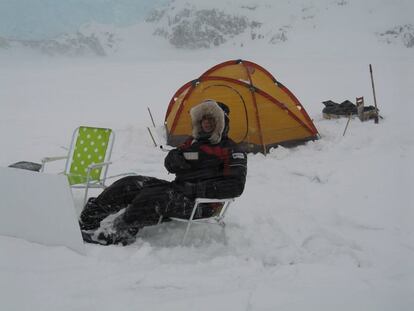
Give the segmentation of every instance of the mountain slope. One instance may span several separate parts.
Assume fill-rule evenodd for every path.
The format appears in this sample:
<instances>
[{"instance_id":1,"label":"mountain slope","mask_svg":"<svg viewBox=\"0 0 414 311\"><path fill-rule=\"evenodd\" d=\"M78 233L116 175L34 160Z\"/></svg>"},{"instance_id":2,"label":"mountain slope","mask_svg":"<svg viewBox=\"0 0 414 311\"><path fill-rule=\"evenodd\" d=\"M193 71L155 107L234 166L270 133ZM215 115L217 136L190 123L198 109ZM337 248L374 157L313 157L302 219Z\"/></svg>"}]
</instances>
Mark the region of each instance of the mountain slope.
<instances>
[{"instance_id":1,"label":"mountain slope","mask_svg":"<svg viewBox=\"0 0 414 311\"><path fill-rule=\"evenodd\" d=\"M409 14L414 8L413 2L406 0L391 1L385 0L371 0L362 2L347 0L300 1L275 3L267 0L253 1L194 1L176 0L153 9L146 19L146 26L142 22L122 28L114 19L112 26L94 22L81 26L77 32L64 34L52 39L38 40L18 40L4 37L0 39L0 50L12 50L20 47L32 49L51 55L95 55L99 56L128 53L132 53L140 49L144 37L146 45L157 46L160 39L166 41L170 47L180 50L205 50L219 47L244 48L268 48L276 51L287 46L292 50L308 52L310 46L319 46L319 50L329 50L330 46L341 46L342 51L356 45L359 49L375 53L380 48L389 45L412 48L414 44L414 22Z\"/></svg>"}]
</instances>

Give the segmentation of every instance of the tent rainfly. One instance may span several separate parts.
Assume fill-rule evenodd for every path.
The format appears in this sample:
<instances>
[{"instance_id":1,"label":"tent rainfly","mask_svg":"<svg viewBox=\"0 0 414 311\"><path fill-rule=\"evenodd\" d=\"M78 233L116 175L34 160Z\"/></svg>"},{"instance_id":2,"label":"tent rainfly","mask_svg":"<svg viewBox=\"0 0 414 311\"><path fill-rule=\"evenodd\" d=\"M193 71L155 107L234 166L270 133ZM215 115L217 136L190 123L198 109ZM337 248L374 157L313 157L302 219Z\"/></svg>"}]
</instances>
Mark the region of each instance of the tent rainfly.
<instances>
[{"instance_id":1,"label":"tent rainfly","mask_svg":"<svg viewBox=\"0 0 414 311\"><path fill-rule=\"evenodd\" d=\"M211 99L226 104L230 109L230 126L229 137L242 146L246 151L266 153L270 148L279 145L289 146L294 145L318 138L318 132L316 128L298 99L282 84L278 81L264 68L252 62L243 60L232 60L217 65L208 70L197 79L191 81L182 86L174 95L169 104L165 119L169 146L176 146L184 142L191 134L191 122L189 112L192 107L207 99Z\"/></svg>"}]
</instances>

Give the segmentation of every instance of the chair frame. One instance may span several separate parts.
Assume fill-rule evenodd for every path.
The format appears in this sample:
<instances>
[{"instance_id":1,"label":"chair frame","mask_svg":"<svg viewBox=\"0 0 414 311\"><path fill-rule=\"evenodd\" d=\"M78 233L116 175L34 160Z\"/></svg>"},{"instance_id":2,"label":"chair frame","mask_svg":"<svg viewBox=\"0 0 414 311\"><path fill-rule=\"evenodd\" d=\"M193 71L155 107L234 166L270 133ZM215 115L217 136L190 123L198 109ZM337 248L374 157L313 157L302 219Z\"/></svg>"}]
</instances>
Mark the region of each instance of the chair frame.
<instances>
[{"instance_id":1,"label":"chair frame","mask_svg":"<svg viewBox=\"0 0 414 311\"><path fill-rule=\"evenodd\" d=\"M105 155L104 161L100 163L92 164L87 167L86 178L86 182L81 184L77 184L71 185L71 188L76 188L85 189L83 204L85 205L86 203L88 192L90 188L99 188L103 189L106 188L105 182L109 178L126 175L127 174L121 174L109 177L107 175L109 165L113 163L110 160L115 140L115 134L113 130L111 130L107 148ZM40 172L44 172L45 167L47 163L59 160L66 159L65 170L60 174L70 175L69 171L73 156L74 152L74 147L77 139L78 133L81 127L77 127L73 132L68 154L67 156L44 157L41 161L42 165ZM100 179L96 181L90 181L91 171L97 168L103 168Z\"/></svg>"},{"instance_id":2,"label":"chair frame","mask_svg":"<svg viewBox=\"0 0 414 311\"><path fill-rule=\"evenodd\" d=\"M170 217L171 220L181 222L186 222L187 224L186 228L181 244L184 245L192 224L194 223L198 224L202 223L207 224L212 224L219 225L222 229L223 233L225 237L225 224L224 220L223 220L230 205L235 200L234 198L220 199L200 198L196 198L192 212L189 219L183 218L174 217ZM200 203L223 203L223 206L220 211L218 215L210 216L212 217L204 218L194 219L196 213L201 213L201 208ZM161 215L159 223L163 220Z\"/></svg>"}]
</instances>

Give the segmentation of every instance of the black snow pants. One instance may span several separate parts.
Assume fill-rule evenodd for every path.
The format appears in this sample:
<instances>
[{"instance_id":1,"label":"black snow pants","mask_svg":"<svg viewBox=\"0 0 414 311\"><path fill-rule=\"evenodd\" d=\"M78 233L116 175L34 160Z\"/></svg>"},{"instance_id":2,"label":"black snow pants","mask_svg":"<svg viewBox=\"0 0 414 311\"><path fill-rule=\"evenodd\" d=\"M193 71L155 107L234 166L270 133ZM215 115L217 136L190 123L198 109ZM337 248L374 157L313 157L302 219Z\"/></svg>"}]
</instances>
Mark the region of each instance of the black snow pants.
<instances>
[{"instance_id":1,"label":"black snow pants","mask_svg":"<svg viewBox=\"0 0 414 311\"><path fill-rule=\"evenodd\" d=\"M189 218L194 206L194 199L188 198L182 193L174 182L170 182L152 177L138 175L125 177L115 182L101 193L98 197L89 199L80 216L80 225L82 230L95 230L99 228L101 221L111 214L115 214L124 209L126 209L122 216L125 223L138 229L147 226L155 225L159 222L160 216L163 216L163 221L168 221L169 217ZM203 208L203 213L197 217L209 217L215 212L207 208Z\"/></svg>"}]
</instances>

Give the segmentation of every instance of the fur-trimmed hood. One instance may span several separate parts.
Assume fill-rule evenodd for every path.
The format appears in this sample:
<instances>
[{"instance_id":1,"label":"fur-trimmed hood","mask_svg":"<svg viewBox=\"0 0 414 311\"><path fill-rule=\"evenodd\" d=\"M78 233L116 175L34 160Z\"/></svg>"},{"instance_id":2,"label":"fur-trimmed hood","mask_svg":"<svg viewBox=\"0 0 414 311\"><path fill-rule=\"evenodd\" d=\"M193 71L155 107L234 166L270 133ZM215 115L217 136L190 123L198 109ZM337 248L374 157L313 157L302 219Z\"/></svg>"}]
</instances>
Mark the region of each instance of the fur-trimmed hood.
<instances>
[{"instance_id":1,"label":"fur-trimmed hood","mask_svg":"<svg viewBox=\"0 0 414 311\"><path fill-rule=\"evenodd\" d=\"M201 121L204 115L209 115L214 118L215 122L215 128L211 134L209 139L212 144L216 144L220 142L222 137L223 131L225 127L225 117L224 112L217 103L216 101L212 100L206 100L194 107L190 110L190 114L192 122L192 134L195 139L199 138L202 131L201 125Z\"/></svg>"}]
</instances>

